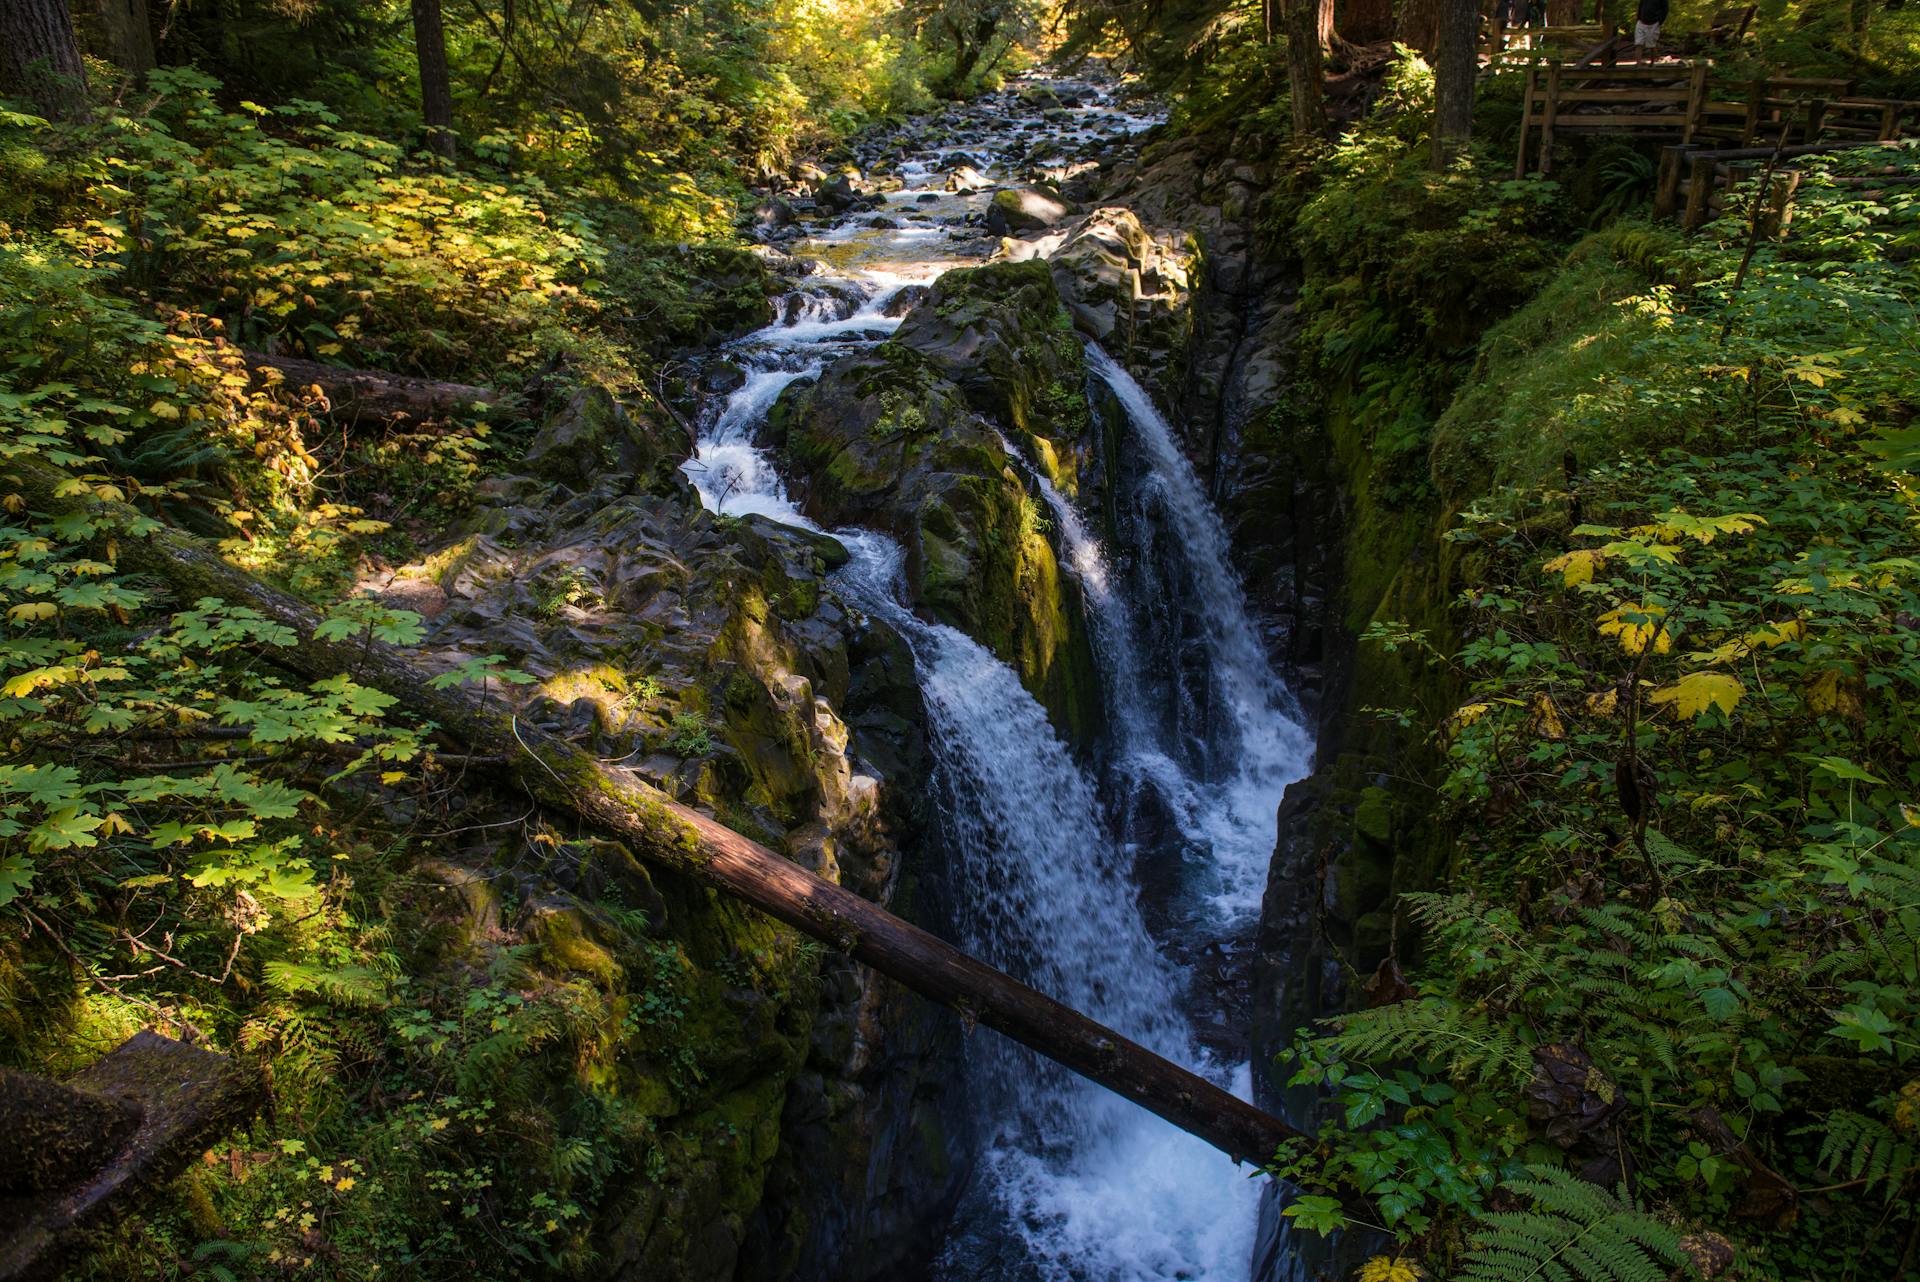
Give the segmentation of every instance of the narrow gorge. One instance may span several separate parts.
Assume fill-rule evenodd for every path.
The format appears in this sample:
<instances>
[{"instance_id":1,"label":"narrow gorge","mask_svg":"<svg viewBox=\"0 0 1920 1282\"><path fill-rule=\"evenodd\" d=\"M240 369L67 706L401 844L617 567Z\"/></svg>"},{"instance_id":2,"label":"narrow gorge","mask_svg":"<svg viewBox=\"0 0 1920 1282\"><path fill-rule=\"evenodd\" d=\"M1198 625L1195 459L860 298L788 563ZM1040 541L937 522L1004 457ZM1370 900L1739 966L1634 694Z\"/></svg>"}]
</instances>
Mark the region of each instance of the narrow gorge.
<instances>
[{"instance_id":1,"label":"narrow gorge","mask_svg":"<svg viewBox=\"0 0 1920 1282\"><path fill-rule=\"evenodd\" d=\"M801 270L768 326L719 350L703 380L712 387L688 474L714 513L769 518L837 538L849 561L828 583L848 604L907 643L924 707L934 811L925 848L935 914L967 949L1175 1060L1251 1090L1247 961L1283 789L1307 770L1311 746L1245 601L1225 531L1178 436L1143 385L1074 324L1074 309L1110 320L1159 271L1189 271L1122 207L1079 216L1045 187L1001 187L1013 173L1101 180L1148 119L1116 108L1101 85L1039 79L875 145L882 185L870 211L846 213L781 246ZM1240 1278L1249 1271L1260 1182L1203 1144L986 1032L965 1048L972 1167L935 1267L944 1278ZM980 235L1017 207L1008 194L1047 206L1059 226L1028 242ZM1191 324L1185 291L1172 281L1140 306L1145 323ZM1039 121L1021 118L1033 103L1064 101Z\"/></svg>"},{"instance_id":2,"label":"narrow gorge","mask_svg":"<svg viewBox=\"0 0 1920 1282\"><path fill-rule=\"evenodd\" d=\"M1920 6L1800 0L1716 12L1702 0L1540 5L1192 0L230 0L0 1L0 1282L1823 1282L1920 1278L1920 342Z\"/></svg>"}]
</instances>

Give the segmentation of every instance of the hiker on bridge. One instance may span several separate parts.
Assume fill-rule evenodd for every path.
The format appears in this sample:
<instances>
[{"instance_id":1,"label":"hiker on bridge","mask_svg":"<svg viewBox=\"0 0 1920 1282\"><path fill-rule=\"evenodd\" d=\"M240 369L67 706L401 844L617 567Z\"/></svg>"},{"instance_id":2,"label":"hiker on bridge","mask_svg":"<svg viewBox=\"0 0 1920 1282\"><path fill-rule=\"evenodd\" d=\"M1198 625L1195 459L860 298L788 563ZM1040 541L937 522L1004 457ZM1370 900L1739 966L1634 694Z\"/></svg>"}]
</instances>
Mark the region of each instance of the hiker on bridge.
<instances>
[{"instance_id":1,"label":"hiker on bridge","mask_svg":"<svg viewBox=\"0 0 1920 1282\"><path fill-rule=\"evenodd\" d=\"M1655 60L1660 28L1669 14L1669 0L1639 0L1634 35L1635 58L1636 62L1649 62Z\"/></svg>"}]
</instances>

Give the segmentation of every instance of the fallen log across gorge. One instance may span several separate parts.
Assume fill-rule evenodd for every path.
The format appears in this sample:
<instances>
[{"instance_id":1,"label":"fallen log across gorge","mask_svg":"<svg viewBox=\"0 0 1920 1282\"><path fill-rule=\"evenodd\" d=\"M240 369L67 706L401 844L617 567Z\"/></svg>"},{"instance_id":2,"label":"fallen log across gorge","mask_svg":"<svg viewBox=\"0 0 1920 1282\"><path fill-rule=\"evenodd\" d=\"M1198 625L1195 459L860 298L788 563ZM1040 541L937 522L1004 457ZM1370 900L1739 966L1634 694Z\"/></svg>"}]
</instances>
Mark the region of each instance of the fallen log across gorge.
<instances>
[{"instance_id":1,"label":"fallen log across gorge","mask_svg":"<svg viewBox=\"0 0 1920 1282\"><path fill-rule=\"evenodd\" d=\"M200 542L121 503L97 499L91 487L38 460L22 456L0 465L0 488L18 492L36 512L90 512L129 531L118 536L118 564L162 581L183 601L212 597L254 609L295 631L297 643L267 650L276 663L315 679L347 672L361 684L382 690L480 758L493 759L526 795L630 842L641 858L706 883L847 954L925 997L998 1031L1165 1119L1240 1161L1263 1163L1286 1141L1305 1134L1255 1106L828 880L823 879L662 793L628 770L604 763L568 742L518 721L508 703L457 687L436 689L430 673L393 647L366 638L334 643L314 637L318 616L303 604L228 563Z\"/></svg>"}]
</instances>

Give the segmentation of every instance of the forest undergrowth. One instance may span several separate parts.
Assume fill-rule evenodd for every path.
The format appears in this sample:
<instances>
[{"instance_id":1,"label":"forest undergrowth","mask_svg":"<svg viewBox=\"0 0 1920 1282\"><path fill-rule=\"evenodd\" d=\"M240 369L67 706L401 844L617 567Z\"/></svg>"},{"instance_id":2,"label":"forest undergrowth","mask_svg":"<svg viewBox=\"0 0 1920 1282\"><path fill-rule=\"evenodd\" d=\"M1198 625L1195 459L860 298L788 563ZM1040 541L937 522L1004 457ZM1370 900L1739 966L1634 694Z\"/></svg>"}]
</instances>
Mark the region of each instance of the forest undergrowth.
<instances>
[{"instance_id":1,"label":"forest undergrowth","mask_svg":"<svg viewBox=\"0 0 1920 1282\"><path fill-rule=\"evenodd\" d=\"M1449 852L1438 884L1400 895L1394 946L1375 974L1352 977L1359 1010L1301 1034L1285 1071L1328 1101L1327 1123L1276 1169L1360 1198L1389 1244L1361 1276L1660 1278L1675 1270L1742 1278L1896 1277L1915 1267L1920 1147L1920 502L1917 147L1904 143L1810 162L1786 227L1755 226L1755 180L1694 237L1608 201L1604 149L1563 182L1511 178L1490 148L1437 175L1426 167L1417 115L1392 108L1295 166L1295 179L1269 201L1268 232L1301 263L1303 336L1327 403L1371 461L1361 506L1379 530L1412 523L1444 541L1419 574L1442 575L1452 603L1429 617L1364 616L1386 592L1357 584L1363 646L1412 674L1396 688L1361 690L1362 713L1404 736L1398 784ZM1427 93L1422 67L1404 57L1382 94L1389 105ZM1324 1229L1344 1222L1333 1197L1304 1196L1287 1213Z\"/></svg>"}]
</instances>

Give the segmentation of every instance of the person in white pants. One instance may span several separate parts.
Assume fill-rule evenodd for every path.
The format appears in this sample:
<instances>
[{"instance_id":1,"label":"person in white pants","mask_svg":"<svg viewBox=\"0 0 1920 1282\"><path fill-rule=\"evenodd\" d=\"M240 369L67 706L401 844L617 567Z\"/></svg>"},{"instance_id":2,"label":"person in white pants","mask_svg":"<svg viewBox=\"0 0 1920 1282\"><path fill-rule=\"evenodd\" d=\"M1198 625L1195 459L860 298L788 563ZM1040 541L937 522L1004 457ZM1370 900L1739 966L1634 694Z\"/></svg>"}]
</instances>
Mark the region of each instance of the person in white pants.
<instances>
[{"instance_id":1,"label":"person in white pants","mask_svg":"<svg viewBox=\"0 0 1920 1282\"><path fill-rule=\"evenodd\" d=\"M1640 0L1636 16L1634 40L1636 62L1649 62L1655 60L1661 26L1667 18L1669 10L1669 0Z\"/></svg>"}]
</instances>

